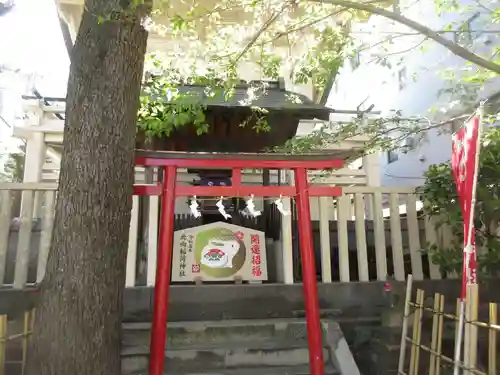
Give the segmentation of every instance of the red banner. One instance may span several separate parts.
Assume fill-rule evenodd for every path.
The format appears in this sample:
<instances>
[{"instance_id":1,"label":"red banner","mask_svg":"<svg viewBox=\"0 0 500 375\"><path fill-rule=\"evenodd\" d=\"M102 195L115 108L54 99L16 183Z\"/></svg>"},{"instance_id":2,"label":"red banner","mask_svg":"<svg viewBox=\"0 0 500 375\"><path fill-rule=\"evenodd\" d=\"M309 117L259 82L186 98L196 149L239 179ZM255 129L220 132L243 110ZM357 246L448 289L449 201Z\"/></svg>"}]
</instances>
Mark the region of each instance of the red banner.
<instances>
[{"instance_id":1,"label":"red banner","mask_svg":"<svg viewBox=\"0 0 500 375\"><path fill-rule=\"evenodd\" d=\"M479 151L479 138L480 116L474 116L458 131L453 135L452 154L452 168L463 217L464 221L464 251L463 274L463 282L462 297L465 298L466 283L477 283L476 271L477 271L475 243L475 238L473 218L473 202L475 198L475 182L477 178L477 167L476 156Z\"/></svg>"}]
</instances>

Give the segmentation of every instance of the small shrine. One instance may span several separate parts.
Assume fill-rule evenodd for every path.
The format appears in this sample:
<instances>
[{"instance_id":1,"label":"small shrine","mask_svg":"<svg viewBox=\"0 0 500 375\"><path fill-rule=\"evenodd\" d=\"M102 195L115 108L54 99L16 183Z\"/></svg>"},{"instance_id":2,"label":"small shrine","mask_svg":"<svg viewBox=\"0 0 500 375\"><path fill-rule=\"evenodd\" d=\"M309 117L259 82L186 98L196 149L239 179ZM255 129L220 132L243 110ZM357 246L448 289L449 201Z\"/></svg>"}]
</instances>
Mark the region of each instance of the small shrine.
<instances>
[{"instance_id":1,"label":"small shrine","mask_svg":"<svg viewBox=\"0 0 500 375\"><path fill-rule=\"evenodd\" d=\"M328 121L332 110L314 102L304 95L286 91L284 82L281 80L249 83L241 83L235 87L233 95L228 99L223 95L208 96L206 92L206 86L200 85L187 85L178 87L179 93L186 94L199 104L206 107L205 115L207 122L210 127L208 132L198 136L194 127L187 125L175 130L167 137L158 137L151 140L145 148L145 136L139 131L137 145L138 150L146 148L159 151L244 153L261 152L267 148L281 145L294 136L301 120L315 119ZM256 131L255 126L257 121L261 120L263 115L269 126L269 131ZM266 91L251 94L252 87L262 85ZM254 114L257 107L259 111L259 117Z\"/></svg>"},{"instance_id":2,"label":"small shrine","mask_svg":"<svg viewBox=\"0 0 500 375\"><path fill-rule=\"evenodd\" d=\"M137 149L147 149L157 151L235 153L258 153L270 148L284 144L288 140L295 136L300 121L315 119L327 121L331 110L312 101L304 95L286 91L283 80L241 83L236 86L233 96L228 99L221 95L214 97L207 95L205 85L187 85L177 87L180 93L187 94L207 109L204 114L210 128L206 134L198 135L194 126L187 125L173 131L170 135L146 140L144 132L139 131L137 141ZM188 173L198 176L190 183L194 186L231 186L231 169L188 169ZM222 220L217 204L219 200L200 197L200 224L208 224ZM225 209L230 216L226 222L236 224L241 224L240 212L245 209L244 202L236 197L223 201ZM252 101L249 100L249 89L258 86L266 87L264 92L258 93ZM257 132L255 126L257 121L262 121L264 116L270 130ZM269 185L269 170L263 170L263 185ZM261 228L269 227L264 218ZM259 116L255 116L255 108L259 108Z\"/></svg>"}]
</instances>

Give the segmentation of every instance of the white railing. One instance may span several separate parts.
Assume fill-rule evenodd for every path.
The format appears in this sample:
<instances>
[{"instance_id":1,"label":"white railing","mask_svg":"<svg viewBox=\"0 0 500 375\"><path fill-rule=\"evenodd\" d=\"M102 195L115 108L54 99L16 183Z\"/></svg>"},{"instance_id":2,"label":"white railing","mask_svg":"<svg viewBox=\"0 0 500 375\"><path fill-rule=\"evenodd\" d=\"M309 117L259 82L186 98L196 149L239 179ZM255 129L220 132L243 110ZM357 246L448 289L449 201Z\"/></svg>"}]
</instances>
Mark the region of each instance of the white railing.
<instances>
[{"instance_id":1,"label":"white railing","mask_svg":"<svg viewBox=\"0 0 500 375\"><path fill-rule=\"evenodd\" d=\"M30 139L33 132L38 133L43 133L45 142L48 146L47 150L51 150L51 145L59 144L63 145L64 119L55 116L64 115L65 109L65 101L52 101L52 104L45 104L44 99L26 99L24 102L24 109L27 116L22 126L15 126L14 133L17 137L21 138ZM374 174L378 175L378 167L374 167L367 159L362 169L352 169L348 167L329 172L327 176L319 177L318 173L310 172L310 176L316 174L314 181L318 183L325 183L345 186L356 185L366 185L369 179L367 175ZM41 179L29 181L57 182L59 178L60 162L55 159L60 159L57 151L52 150L55 158L47 154L51 160L47 163L38 162L42 170ZM363 145L369 138L369 136L357 136L328 147L329 149L348 150L361 149ZM262 176L255 173L244 173L250 171L244 171L243 176L244 182L246 178L251 180ZM136 177L139 181L144 175L144 168L136 168ZM183 175L186 179L193 178L188 173L179 170L179 176ZM311 121L316 125L319 121ZM271 173L271 180L273 177L273 170Z\"/></svg>"},{"instance_id":2,"label":"white railing","mask_svg":"<svg viewBox=\"0 0 500 375\"><path fill-rule=\"evenodd\" d=\"M386 280L388 273L388 261L392 259L394 280L403 281L408 273L412 273L415 279L420 280L424 278L422 250L428 243L436 243L442 238L442 233L437 233L430 221L416 214L422 205L418 200L413 188L361 187L343 187L344 195L338 199L336 213L340 271L340 281L350 281L349 268L349 240L348 221L354 222L359 281L369 281L367 248L369 244L375 249L376 280ZM437 266L429 262L429 277L433 279L442 278ZM373 233L373 240L368 242L367 237L368 233ZM405 267L405 257L409 258L409 267ZM326 237L325 231L319 235ZM372 230L366 228L371 224ZM320 217L320 223L325 220ZM406 230L401 229L403 225ZM402 218L403 213L406 217Z\"/></svg>"},{"instance_id":3,"label":"white railing","mask_svg":"<svg viewBox=\"0 0 500 375\"><path fill-rule=\"evenodd\" d=\"M10 285L17 289L25 287L27 283L39 283L43 279L51 241L57 184L49 184L30 183L22 184L10 184L0 183L0 287ZM38 236L33 236L34 231ZM36 217L36 222L32 219Z\"/></svg>"},{"instance_id":4,"label":"white railing","mask_svg":"<svg viewBox=\"0 0 500 375\"><path fill-rule=\"evenodd\" d=\"M317 171L310 171L309 175L312 182L320 184L332 184L344 186L359 185L366 185L367 181L365 170L354 170L346 167L341 169L329 172L327 176L324 176L323 173L314 173ZM43 167L42 178L43 182L57 182L59 179L59 164L52 163L48 164L46 163ZM244 183L262 183L262 173L245 169L242 173L242 179ZM179 182L184 182L188 183L199 176L188 173L186 169L179 168L177 176ZM145 169L142 167L135 167L135 179L136 183L143 183L145 180ZM275 169L270 172L270 183L278 183L278 174Z\"/></svg>"},{"instance_id":5,"label":"white railing","mask_svg":"<svg viewBox=\"0 0 500 375\"><path fill-rule=\"evenodd\" d=\"M412 188L375 188L374 187L343 187L344 195L335 200L327 197L311 198L312 220L319 222L319 246L321 250L321 268L322 281L326 283L336 279L342 282L380 280L386 280L391 263L394 279L403 281L408 273L412 273L415 280L427 278L437 279L441 277L438 267L432 264L427 267L421 250L428 242L442 245L451 238L445 230L436 231L430 221L417 217L418 202ZM48 183L0 183L0 287L12 287L18 289L42 281L45 271L52 233L57 185ZM139 210L144 209L140 202L143 197L134 196L127 261L126 286L131 287L138 285L154 286L158 240L159 197L149 197L146 201L145 218L141 224ZM294 283L292 249L293 245L292 216L284 216L281 220L281 239L269 244L268 254L276 256L276 274L279 282ZM331 249L338 249L338 263L332 262L335 252ZM290 200L285 198L285 204L289 206ZM383 206L387 197L388 208ZM406 214L405 218L400 217L401 212ZM358 266L350 267L355 262Z\"/></svg>"}]
</instances>

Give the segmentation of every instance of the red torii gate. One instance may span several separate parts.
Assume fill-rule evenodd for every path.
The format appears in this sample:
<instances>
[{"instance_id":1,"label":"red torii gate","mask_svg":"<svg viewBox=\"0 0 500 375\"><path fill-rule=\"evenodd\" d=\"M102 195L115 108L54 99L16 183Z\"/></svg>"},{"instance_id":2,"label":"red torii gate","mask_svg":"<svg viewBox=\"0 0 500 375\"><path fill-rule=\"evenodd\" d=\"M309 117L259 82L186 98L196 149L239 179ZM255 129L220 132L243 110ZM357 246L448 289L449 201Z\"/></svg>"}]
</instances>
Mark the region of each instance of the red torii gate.
<instances>
[{"instance_id":1,"label":"red torii gate","mask_svg":"<svg viewBox=\"0 0 500 375\"><path fill-rule=\"evenodd\" d=\"M136 154L136 166L163 168L163 180L155 185L134 185L134 195L161 195L161 208L159 237L150 348L149 375L163 375L168 315L168 307L173 243L175 198L181 196L243 197L247 196L274 197L284 196L295 197L298 217L299 241L303 275L303 281L308 338L310 370L312 375L324 375L322 343L322 330L320 322L312 232L309 197L330 196L339 196L343 193L341 187L323 186L310 186L307 177L307 170L337 169L342 167L344 162L339 153L299 155L279 154L241 154L189 153L146 151L138 150ZM177 168L232 169L232 186L176 186ZM251 186L242 184L242 169L293 169L295 177L295 186Z\"/></svg>"}]
</instances>

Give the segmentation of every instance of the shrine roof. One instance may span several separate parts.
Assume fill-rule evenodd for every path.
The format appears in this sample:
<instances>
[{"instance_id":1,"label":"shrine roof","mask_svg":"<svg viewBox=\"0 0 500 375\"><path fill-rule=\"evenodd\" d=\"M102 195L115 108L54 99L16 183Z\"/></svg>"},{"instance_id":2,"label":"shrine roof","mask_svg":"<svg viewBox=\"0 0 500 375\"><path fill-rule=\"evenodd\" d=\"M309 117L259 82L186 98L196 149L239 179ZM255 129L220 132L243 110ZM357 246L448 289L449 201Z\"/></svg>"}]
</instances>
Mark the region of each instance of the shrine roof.
<instances>
[{"instance_id":1,"label":"shrine roof","mask_svg":"<svg viewBox=\"0 0 500 375\"><path fill-rule=\"evenodd\" d=\"M248 83L241 83L236 85L234 93L227 101L222 88L219 90L213 90L214 95L209 95L206 85L184 85L176 87L180 93L189 94L190 98L195 102L208 107L235 108L244 108L259 107L271 111L283 111L289 114L295 115L300 119L312 119L329 120L329 114L335 112L335 110L313 102L305 95L285 90L283 79L277 81L256 81ZM23 99L43 99L47 105L51 102L65 102L65 98L43 97L36 92L34 96L23 96ZM252 101L249 94L251 86L265 86L267 90L257 90Z\"/></svg>"},{"instance_id":2,"label":"shrine roof","mask_svg":"<svg viewBox=\"0 0 500 375\"><path fill-rule=\"evenodd\" d=\"M209 107L242 108L259 107L271 111L283 111L291 114L295 114L302 119L316 119L329 120L329 115L333 110L320 104L316 104L304 95L285 90L282 86L271 82L265 90L257 89L254 96L250 85L241 84L236 86L234 93L231 97L226 99L222 88L219 90L212 90L213 95L202 85L185 85L176 87L180 93L187 94L195 101L200 104Z\"/></svg>"},{"instance_id":3,"label":"shrine roof","mask_svg":"<svg viewBox=\"0 0 500 375\"><path fill-rule=\"evenodd\" d=\"M349 159L359 154L360 150L353 149L347 150L331 150L319 152L313 152L300 154L278 153L229 153L207 152L188 152L166 151L144 150L136 149L136 157L164 159L188 159L209 160L213 159L224 160L258 160L281 161L322 161L339 159L344 160Z\"/></svg>"}]
</instances>

